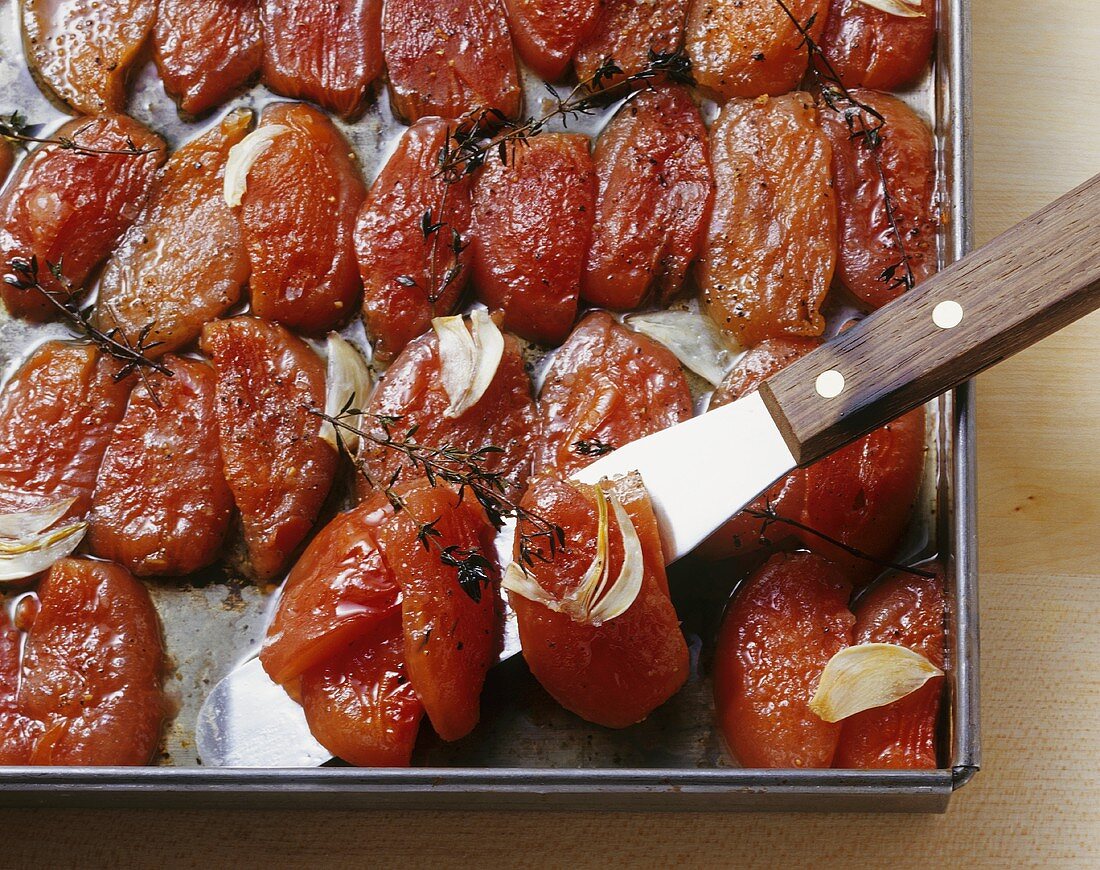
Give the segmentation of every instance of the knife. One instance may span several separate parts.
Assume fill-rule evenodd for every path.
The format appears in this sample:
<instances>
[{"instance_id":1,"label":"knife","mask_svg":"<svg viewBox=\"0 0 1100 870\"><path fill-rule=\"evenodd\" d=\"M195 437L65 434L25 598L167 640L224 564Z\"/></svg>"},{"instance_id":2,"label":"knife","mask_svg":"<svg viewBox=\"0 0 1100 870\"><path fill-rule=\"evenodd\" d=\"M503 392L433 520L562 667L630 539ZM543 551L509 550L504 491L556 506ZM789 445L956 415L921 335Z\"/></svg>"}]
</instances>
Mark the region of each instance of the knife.
<instances>
[{"instance_id":1,"label":"knife","mask_svg":"<svg viewBox=\"0 0 1100 870\"><path fill-rule=\"evenodd\" d=\"M636 471L641 474L657 515L667 562L673 562L693 549L767 487L797 466L807 465L935 397L1100 307L1100 174L765 381L757 391L723 407L618 448L573 476L585 484ZM239 767L317 766L332 756L311 737L301 709L252 659L216 685L199 713L196 736L199 754L205 765ZM496 546L502 566L512 560L515 521L502 527ZM513 614L509 613L503 659L520 652Z\"/></svg>"}]
</instances>

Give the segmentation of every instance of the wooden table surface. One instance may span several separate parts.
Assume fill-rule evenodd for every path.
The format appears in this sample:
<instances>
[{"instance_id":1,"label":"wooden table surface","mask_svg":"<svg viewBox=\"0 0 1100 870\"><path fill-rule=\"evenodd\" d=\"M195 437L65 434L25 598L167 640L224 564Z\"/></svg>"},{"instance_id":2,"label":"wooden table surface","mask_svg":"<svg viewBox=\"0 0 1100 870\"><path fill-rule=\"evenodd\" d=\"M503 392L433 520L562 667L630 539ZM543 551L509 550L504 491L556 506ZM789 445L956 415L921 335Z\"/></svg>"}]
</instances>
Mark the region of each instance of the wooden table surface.
<instances>
[{"instance_id":1,"label":"wooden table surface","mask_svg":"<svg viewBox=\"0 0 1100 870\"><path fill-rule=\"evenodd\" d=\"M455 814L205 812L5 811L0 818L0 865L224 866L381 864L522 866L611 864L779 866L956 866L1100 866L1100 385L1100 315L1095 315L982 377L978 391L981 602L983 660L984 770L958 795L946 817L867 816ZM974 0L975 193L979 243L1100 170L1100 22L1096 0Z\"/></svg>"}]
</instances>

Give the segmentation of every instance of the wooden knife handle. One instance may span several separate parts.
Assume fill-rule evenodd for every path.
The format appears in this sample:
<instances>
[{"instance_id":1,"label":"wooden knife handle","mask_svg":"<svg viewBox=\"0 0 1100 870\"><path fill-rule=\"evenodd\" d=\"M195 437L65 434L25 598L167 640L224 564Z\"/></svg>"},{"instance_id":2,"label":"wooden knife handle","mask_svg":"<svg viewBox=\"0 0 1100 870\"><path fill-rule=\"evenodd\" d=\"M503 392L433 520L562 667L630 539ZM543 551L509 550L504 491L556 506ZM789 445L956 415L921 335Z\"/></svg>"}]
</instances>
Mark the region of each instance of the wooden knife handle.
<instances>
[{"instance_id":1,"label":"wooden knife handle","mask_svg":"<svg viewBox=\"0 0 1100 870\"><path fill-rule=\"evenodd\" d=\"M871 315L830 342L798 360L763 383L760 391L798 463L808 464L966 380L1100 307L1100 174L1000 236Z\"/></svg>"}]
</instances>

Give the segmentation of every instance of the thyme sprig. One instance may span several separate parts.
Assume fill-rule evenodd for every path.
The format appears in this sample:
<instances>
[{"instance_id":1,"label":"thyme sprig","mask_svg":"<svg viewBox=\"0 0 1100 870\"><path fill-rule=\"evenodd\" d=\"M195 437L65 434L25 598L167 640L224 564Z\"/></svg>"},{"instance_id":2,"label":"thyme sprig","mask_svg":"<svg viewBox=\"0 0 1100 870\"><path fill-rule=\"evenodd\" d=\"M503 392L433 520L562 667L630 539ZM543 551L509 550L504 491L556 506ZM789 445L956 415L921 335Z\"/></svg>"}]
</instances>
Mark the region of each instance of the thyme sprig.
<instances>
[{"instance_id":1,"label":"thyme sprig","mask_svg":"<svg viewBox=\"0 0 1100 870\"><path fill-rule=\"evenodd\" d=\"M28 134L29 125L25 117L16 110L6 116L0 116L0 138L23 145L36 144L52 144L62 149L85 155L108 155L141 156L161 150L157 147L141 148L127 135L125 148L104 148L82 144L78 141L79 137L91 127L92 123L82 126L70 136L42 137Z\"/></svg>"},{"instance_id":2,"label":"thyme sprig","mask_svg":"<svg viewBox=\"0 0 1100 870\"><path fill-rule=\"evenodd\" d=\"M784 0L775 0L801 36L800 46L807 49L808 70L826 106L843 117L848 129L850 139L858 142L871 155L882 190L886 215L898 249L899 261L886 268L878 277L891 291L900 288L911 290L916 282L910 259L897 217L895 200L889 187L881 157L882 132L886 124L885 117L871 106L861 101L846 87L825 53L812 36L811 31L818 15L814 12L805 23L798 20Z\"/></svg>"}]
</instances>

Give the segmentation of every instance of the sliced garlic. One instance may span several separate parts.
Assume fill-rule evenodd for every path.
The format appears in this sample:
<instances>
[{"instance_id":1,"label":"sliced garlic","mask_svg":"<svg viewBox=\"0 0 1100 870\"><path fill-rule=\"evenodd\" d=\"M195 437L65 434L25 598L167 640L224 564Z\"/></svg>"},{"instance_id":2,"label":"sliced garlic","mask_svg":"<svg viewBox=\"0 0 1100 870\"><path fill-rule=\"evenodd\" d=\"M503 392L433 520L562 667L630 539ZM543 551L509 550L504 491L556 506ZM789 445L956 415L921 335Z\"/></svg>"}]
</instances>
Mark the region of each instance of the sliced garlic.
<instances>
[{"instance_id":1,"label":"sliced garlic","mask_svg":"<svg viewBox=\"0 0 1100 870\"><path fill-rule=\"evenodd\" d=\"M66 498L41 507L0 515L0 538L19 539L35 535L53 525L65 515L75 502L76 498Z\"/></svg>"},{"instance_id":2,"label":"sliced garlic","mask_svg":"<svg viewBox=\"0 0 1100 870\"><path fill-rule=\"evenodd\" d=\"M619 574L606 593L601 594L598 601L589 614L589 621L595 625L610 621L626 612L633 604L640 592L644 575L644 556L639 536L633 522L616 495L612 493L610 497L611 505L620 530L624 551L623 561Z\"/></svg>"},{"instance_id":3,"label":"sliced garlic","mask_svg":"<svg viewBox=\"0 0 1100 870\"><path fill-rule=\"evenodd\" d=\"M356 348L336 332L331 332L326 340L327 362L325 414L337 418L347 408L362 408L369 398L373 384L370 370L365 360ZM338 441L335 426L326 421L321 428L321 437L336 450ZM354 452L359 442L359 435L342 428L340 436L349 451ZM344 420L353 428L361 428L362 414Z\"/></svg>"},{"instance_id":4,"label":"sliced garlic","mask_svg":"<svg viewBox=\"0 0 1100 870\"><path fill-rule=\"evenodd\" d=\"M558 600L545 590L530 573L528 573L518 562L512 562L506 568L501 579L501 589L515 593L529 600L542 604L552 610L559 610Z\"/></svg>"},{"instance_id":5,"label":"sliced garlic","mask_svg":"<svg viewBox=\"0 0 1100 870\"><path fill-rule=\"evenodd\" d=\"M454 419L472 407L481 399L494 377L503 355L504 337L486 311L478 309L471 313L469 329L461 315L432 319L432 326L439 339L439 352L441 367L440 380L450 401L443 415Z\"/></svg>"},{"instance_id":6,"label":"sliced garlic","mask_svg":"<svg viewBox=\"0 0 1100 870\"><path fill-rule=\"evenodd\" d=\"M227 205L232 208L240 205L247 186L247 176L254 163L272 144L277 137L290 131L289 127L279 124L270 124L257 127L230 149L224 172L223 195Z\"/></svg>"},{"instance_id":7,"label":"sliced garlic","mask_svg":"<svg viewBox=\"0 0 1100 870\"><path fill-rule=\"evenodd\" d=\"M681 310L669 310L632 315L626 318L627 325L667 347L685 367L717 387L735 364L740 352L730 347L711 318L701 313Z\"/></svg>"},{"instance_id":8,"label":"sliced garlic","mask_svg":"<svg viewBox=\"0 0 1100 870\"><path fill-rule=\"evenodd\" d=\"M596 486L595 491L598 521L596 553L580 584L573 589L562 602L560 609L570 615L577 622L587 622L598 590L606 581L609 559L609 524L607 499L602 487Z\"/></svg>"},{"instance_id":9,"label":"sliced garlic","mask_svg":"<svg viewBox=\"0 0 1100 870\"><path fill-rule=\"evenodd\" d=\"M45 570L75 550L86 532L88 524L82 521L63 526L57 529L16 540L0 541L0 582L26 578Z\"/></svg>"},{"instance_id":10,"label":"sliced garlic","mask_svg":"<svg viewBox=\"0 0 1100 870\"><path fill-rule=\"evenodd\" d=\"M921 0L858 0L865 5L896 16L908 18L917 18L926 17L921 7Z\"/></svg>"},{"instance_id":11,"label":"sliced garlic","mask_svg":"<svg viewBox=\"0 0 1100 870\"><path fill-rule=\"evenodd\" d=\"M887 705L914 692L932 678L944 675L942 671L918 653L895 644L869 643L845 648L834 655L826 665L817 688L809 703L809 709L826 722L837 722L864 710Z\"/></svg>"}]
</instances>

